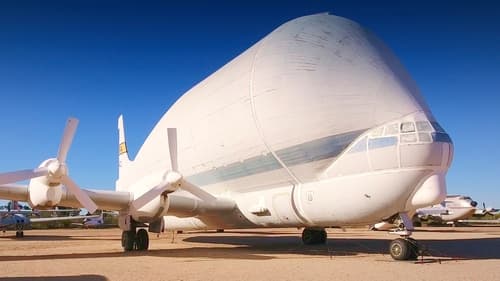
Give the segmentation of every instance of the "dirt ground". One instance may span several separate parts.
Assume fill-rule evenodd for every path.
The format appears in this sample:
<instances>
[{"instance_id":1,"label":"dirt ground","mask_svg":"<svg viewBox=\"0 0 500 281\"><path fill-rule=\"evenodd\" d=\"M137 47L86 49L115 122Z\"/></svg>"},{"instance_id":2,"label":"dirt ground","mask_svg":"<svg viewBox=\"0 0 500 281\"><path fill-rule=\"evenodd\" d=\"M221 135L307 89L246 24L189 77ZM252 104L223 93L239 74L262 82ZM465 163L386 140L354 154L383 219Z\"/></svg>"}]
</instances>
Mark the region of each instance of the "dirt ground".
<instances>
[{"instance_id":1,"label":"dirt ground","mask_svg":"<svg viewBox=\"0 0 500 281\"><path fill-rule=\"evenodd\" d=\"M385 232L375 232L362 229L328 229L328 245L314 246L303 246L300 239L300 229L263 229L236 231L228 230L222 233L210 232L192 232L180 234L166 233L158 237L150 235L150 251L123 253L120 242L121 233L119 229L92 229L36 230L26 231L24 239L16 239L13 231L0 235L0 281L9 280L83 280L245 280L440 280L500 280L500 227L435 227L431 228L419 228L414 237L427 248L428 254L423 260L407 262L393 261L387 250L389 241L396 237Z\"/></svg>"}]
</instances>

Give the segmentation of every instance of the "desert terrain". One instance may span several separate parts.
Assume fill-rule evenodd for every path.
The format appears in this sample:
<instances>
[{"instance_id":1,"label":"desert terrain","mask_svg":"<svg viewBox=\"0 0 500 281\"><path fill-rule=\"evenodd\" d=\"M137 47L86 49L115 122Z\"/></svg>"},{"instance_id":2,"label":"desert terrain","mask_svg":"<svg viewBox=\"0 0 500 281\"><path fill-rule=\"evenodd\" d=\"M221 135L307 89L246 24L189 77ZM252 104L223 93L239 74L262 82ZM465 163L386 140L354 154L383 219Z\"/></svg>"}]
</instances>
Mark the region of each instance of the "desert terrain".
<instances>
[{"instance_id":1,"label":"desert terrain","mask_svg":"<svg viewBox=\"0 0 500 281\"><path fill-rule=\"evenodd\" d=\"M426 247L428 254L417 261L400 262L392 260L387 249L390 241L396 237L385 232L374 232L362 228L328 229L328 241L326 245L304 246L300 239L301 229L271 229L227 230L223 233L207 232L163 233L159 237L150 234L150 251L123 252L120 243L121 233L120 229L69 229L25 231L25 237L17 240L13 232L0 233L0 281L11 280L80 280L84 281L95 280L277 280L452 280L500 280L500 227L438 227L418 228L413 237Z\"/></svg>"}]
</instances>

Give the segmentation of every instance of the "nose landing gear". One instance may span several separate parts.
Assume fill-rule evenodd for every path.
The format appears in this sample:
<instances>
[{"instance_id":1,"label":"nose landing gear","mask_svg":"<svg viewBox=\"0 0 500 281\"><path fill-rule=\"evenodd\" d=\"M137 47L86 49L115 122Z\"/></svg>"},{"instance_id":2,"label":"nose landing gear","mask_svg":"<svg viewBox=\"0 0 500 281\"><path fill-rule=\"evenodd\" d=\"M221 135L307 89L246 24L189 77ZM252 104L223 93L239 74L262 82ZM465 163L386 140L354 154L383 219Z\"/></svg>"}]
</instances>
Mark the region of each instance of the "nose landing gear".
<instances>
[{"instance_id":1,"label":"nose landing gear","mask_svg":"<svg viewBox=\"0 0 500 281\"><path fill-rule=\"evenodd\" d=\"M397 230L390 232L392 234L396 234L402 236L390 242L389 248L389 252L392 258L396 260L415 260L419 256L420 248L416 240L410 237L414 229L412 222L407 213L400 213L399 215L402 221Z\"/></svg>"},{"instance_id":2,"label":"nose landing gear","mask_svg":"<svg viewBox=\"0 0 500 281\"><path fill-rule=\"evenodd\" d=\"M413 260L417 259L418 255L419 248L417 243L414 239L410 238L398 238L390 242L389 250L391 257L396 260Z\"/></svg>"}]
</instances>

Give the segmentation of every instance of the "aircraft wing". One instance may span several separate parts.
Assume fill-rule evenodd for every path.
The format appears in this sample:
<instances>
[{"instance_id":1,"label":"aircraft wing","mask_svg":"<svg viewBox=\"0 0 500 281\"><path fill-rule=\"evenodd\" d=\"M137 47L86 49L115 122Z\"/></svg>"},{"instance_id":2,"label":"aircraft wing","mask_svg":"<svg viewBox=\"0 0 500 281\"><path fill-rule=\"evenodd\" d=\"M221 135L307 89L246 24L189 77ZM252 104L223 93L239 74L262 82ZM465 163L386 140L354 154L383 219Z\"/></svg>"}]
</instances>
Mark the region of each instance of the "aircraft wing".
<instances>
[{"instance_id":1,"label":"aircraft wing","mask_svg":"<svg viewBox=\"0 0 500 281\"><path fill-rule=\"evenodd\" d=\"M98 215L94 215L92 216L75 216L57 217L39 218L30 218L30 221L33 223L45 222L60 221L76 220L80 220L88 218L96 218L100 216Z\"/></svg>"},{"instance_id":2,"label":"aircraft wing","mask_svg":"<svg viewBox=\"0 0 500 281\"><path fill-rule=\"evenodd\" d=\"M169 214L181 217L187 217L194 216L200 213L212 212L229 211L234 209L235 203L232 199L215 197L211 200L205 200L201 199L189 192L183 191L182 192L176 191L169 195L170 201ZM128 208L134 199L133 193L127 192L102 190L82 189L97 205L99 209L119 211ZM29 201L28 187L25 185L9 184L7 185L0 185L0 199L23 201ZM83 207L76 197L63 186L62 190L63 192L61 200L57 205L62 206L78 208Z\"/></svg>"},{"instance_id":3,"label":"aircraft wing","mask_svg":"<svg viewBox=\"0 0 500 281\"><path fill-rule=\"evenodd\" d=\"M127 208L133 199L133 195L128 192L102 190L82 189L97 205L99 209L114 210L118 211ZM29 201L28 185L10 184L0 185L0 199L23 201ZM62 189L63 193L61 199L58 205L63 206L79 208L82 206L73 194L68 191L64 185Z\"/></svg>"},{"instance_id":4,"label":"aircraft wing","mask_svg":"<svg viewBox=\"0 0 500 281\"><path fill-rule=\"evenodd\" d=\"M480 224L500 224L500 219L495 219L497 220L458 220L458 222L463 223Z\"/></svg>"}]
</instances>

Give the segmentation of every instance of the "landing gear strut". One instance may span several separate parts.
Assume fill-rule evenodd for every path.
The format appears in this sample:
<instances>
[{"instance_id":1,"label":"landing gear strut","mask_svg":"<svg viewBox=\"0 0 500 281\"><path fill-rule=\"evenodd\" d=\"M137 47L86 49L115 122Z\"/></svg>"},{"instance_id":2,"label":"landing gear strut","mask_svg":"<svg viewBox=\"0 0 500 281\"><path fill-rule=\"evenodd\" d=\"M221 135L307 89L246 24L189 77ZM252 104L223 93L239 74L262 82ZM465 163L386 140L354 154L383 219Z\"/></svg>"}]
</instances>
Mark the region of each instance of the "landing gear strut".
<instances>
[{"instance_id":1,"label":"landing gear strut","mask_svg":"<svg viewBox=\"0 0 500 281\"><path fill-rule=\"evenodd\" d=\"M402 237L392 240L389 246L389 251L392 258L396 260L413 260L417 259L420 250L418 244L416 240L410 237L414 228L411 220L406 213L399 213L400 217L402 221L397 230L390 233L394 234L398 234Z\"/></svg>"},{"instance_id":2,"label":"landing gear strut","mask_svg":"<svg viewBox=\"0 0 500 281\"><path fill-rule=\"evenodd\" d=\"M326 231L323 229L317 229L305 228L302 233L302 239L303 243L307 245L320 244L324 244L326 243L327 235Z\"/></svg>"},{"instance_id":3,"label":"landing gear strut","mask_svg":"<svg viewBox=\"0 0 500 281\"><path fill-rule=\"evenodd\" d=\"M124 251L141 250L147 250L149 246L149 241L148 232L144 229L138 229L137 234L135 229L128 231L123 231L122 234L122 238L121 240Z\"/></svg>"}]
</instances>

